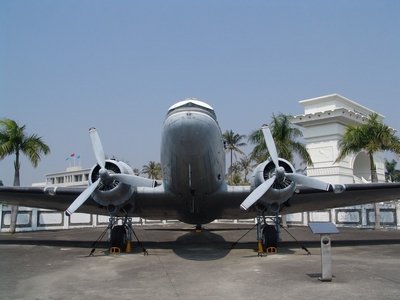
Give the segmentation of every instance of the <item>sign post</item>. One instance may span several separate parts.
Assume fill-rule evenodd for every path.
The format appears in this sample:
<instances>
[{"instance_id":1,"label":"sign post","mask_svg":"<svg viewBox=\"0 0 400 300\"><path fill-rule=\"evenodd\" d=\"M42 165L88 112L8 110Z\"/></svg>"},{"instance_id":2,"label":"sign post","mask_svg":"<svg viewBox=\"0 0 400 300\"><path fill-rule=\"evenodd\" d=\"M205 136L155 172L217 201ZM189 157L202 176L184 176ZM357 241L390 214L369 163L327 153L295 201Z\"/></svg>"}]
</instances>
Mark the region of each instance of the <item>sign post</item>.
<instances>
[{"instance_id":1,"label":"sign post","mask_svg":"<svg viewBox=\"0 0 400 300\"><path fill-rule=\"evenodd\" d=\"M320 234L321 244L321 276L320 280L326 282L332 281L332 268L331 263L332 265L331 250L331 240L330 235L340 233L334 223L328 222L310 222L309 227L313 234Z\"/></svg>"}]
</instances>

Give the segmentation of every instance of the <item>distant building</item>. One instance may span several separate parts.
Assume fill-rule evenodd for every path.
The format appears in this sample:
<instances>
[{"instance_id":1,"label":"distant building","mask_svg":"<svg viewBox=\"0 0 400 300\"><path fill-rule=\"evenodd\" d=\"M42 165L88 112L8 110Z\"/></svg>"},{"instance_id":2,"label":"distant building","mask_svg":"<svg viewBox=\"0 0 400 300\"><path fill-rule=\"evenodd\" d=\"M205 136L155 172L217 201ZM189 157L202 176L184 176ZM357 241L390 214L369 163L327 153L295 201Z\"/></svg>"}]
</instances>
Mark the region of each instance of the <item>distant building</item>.
<instances>
[{"instance_id":1,"label":"distant building","mask_svg":"<svg viewBox=\"0 0 400 300\"><path fill-rule=\"evenodd\" d=\"M46 175L46 186L87 186L89 177L90 169L84 169L78 166L70 167L64 172L50 174Z\"/></svg>"},{"instance_id":2,"label":"distant building","mask_svg":"<svg viewBox=\"0 0 400 300\"><path fill-rule=\"evenodd\" d=\"M43 186L43 187L47 186L51 187L52 186L64 186L62 187L71 186L87 186L88 182L89 174L91 169L89 168L84 169L79 166L75 166L71 167L67 167L66 171L55 173L45 175L45 182L41 183L35 183L31 186Z\"/></svg>"}]
</instances>

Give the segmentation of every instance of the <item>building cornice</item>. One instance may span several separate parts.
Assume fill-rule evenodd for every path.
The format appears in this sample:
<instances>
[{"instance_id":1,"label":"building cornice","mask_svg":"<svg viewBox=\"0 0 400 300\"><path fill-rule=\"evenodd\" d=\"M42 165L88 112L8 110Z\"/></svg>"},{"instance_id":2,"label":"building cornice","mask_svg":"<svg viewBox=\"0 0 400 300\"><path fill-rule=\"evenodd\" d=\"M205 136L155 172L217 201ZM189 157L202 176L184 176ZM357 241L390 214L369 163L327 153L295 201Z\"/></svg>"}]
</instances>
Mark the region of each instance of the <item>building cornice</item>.
<instances>
[{"instance_id":1,"label":"building cornice","mask_svg":"<svg viewBox=\"0 0 400 300\"><path fill-rule=\"evenodd\" d=\"M364 116L368 116L376 112L358 103L340 95L336 93L328 95L307 99L298 102L303 105L306 114L311 113L315 113L318 109L322 112L326 110L331 110L343 108L353 112ZM378 113L378 114L383 120L384 116Z\"/></svg>"},{"instance_id":2,"label":"building cornice","mask_svg":"<svg viewBox=\"0 0 400 300\"><path fill-rule=\"evenodd\" d=\"M293 124L305 127L325 124L332 123L338 123L342 124L346 126L350 125L354 125L364 123L369 119L364 115L345 108L338 108L336 109L319 112L297 115L291 118L291 121Z\"/></svg>"}]
</instances>

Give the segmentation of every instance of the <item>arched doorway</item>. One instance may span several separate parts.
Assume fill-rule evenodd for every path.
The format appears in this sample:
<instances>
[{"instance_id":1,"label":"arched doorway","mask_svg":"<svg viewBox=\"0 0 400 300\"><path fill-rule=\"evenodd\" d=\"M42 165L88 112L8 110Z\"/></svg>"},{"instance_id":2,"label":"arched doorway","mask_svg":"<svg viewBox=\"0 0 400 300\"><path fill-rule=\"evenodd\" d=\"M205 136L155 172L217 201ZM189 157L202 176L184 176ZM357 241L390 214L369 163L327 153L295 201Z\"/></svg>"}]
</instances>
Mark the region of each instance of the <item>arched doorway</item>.
<instances>
[{"instance_id":1,"label":"arched doorway","mask_svg":"<svg viewBox=\"0 0 400 300\"><path fill-rule=\"evenodd\" d=\"M371 181L371 171L369 158L366 152L359 152L355 157L353 163L353 175L357 177L355 180L363 178L367 180L367 181Z\"/></svg>"}]
</instances>

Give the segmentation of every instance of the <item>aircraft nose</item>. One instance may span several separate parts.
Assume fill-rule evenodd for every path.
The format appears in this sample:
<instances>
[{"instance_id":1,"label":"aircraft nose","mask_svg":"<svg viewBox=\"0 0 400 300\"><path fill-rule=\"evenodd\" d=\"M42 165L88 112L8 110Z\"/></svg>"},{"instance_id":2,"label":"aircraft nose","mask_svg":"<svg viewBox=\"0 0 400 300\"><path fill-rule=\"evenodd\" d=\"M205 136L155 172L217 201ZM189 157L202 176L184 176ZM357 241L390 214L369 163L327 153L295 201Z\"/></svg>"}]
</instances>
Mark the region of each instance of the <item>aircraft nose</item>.
<instances>
[{"instance_id":1,"label":"aircraft nose","mask_svg":"<svg viewBox=\"0 0 400 300\"><path fill-rule=\"evenodd\" d=\"M169 118L169 120L166 120L165 128L167 132L166 136L168 136L170 141L171 142L178 146L176 149L183 149L186 155L198 155L203 153L204 148L204 144L206 144L209 139L210 128L209 127L209 120L204 120L207 116L198 115L190 112L187 112L175 115L174 115Z\"/></svg>"}]
</instances>

